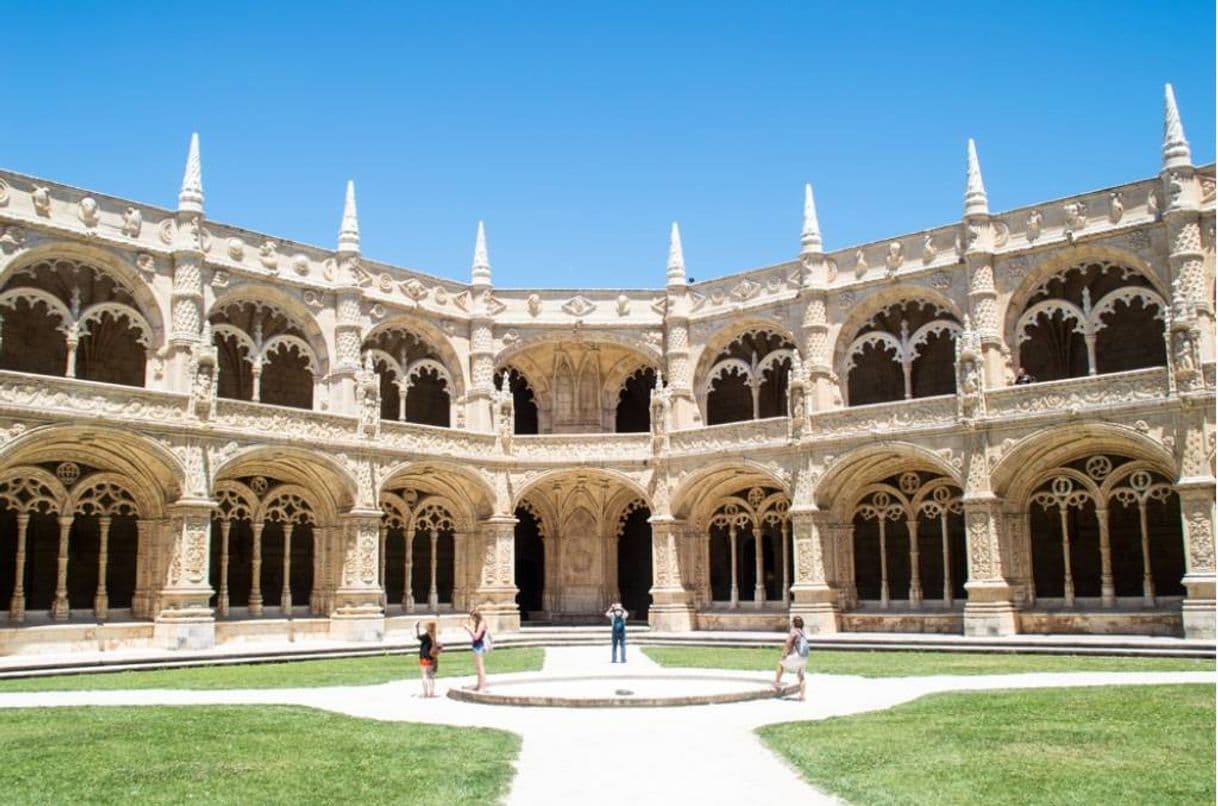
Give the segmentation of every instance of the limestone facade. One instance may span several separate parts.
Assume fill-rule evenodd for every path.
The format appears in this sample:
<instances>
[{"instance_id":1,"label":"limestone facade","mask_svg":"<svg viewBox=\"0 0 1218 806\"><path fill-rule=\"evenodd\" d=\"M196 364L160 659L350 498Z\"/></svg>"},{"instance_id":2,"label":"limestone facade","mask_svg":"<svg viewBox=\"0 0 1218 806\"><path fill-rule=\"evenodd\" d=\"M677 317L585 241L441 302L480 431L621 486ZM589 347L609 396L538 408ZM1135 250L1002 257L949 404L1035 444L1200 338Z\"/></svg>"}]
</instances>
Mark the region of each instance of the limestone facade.
<instances>
[{"instance_id":1,"label":"limestone facade","mask_svg":"<svg viewBox=\"0 0 1218 806\"><path fill-rule=\"evenodd\" d=\"M969 144L962 220L871 244L825 252L810 187L795 260L710 281L690 282L674 224L663 289L558 291L496 288L481 224L468 284L378 263L360 255L354 188L348 187L336 250L319 249L207 219L198 138L192 140L177 210L164 210L7 171L0 172L0 574L0 651L88 645L100 620L125 642L184 648L285 634L375 640L420 618L481 607L499 631L527 621L593 619L616 597L662 630L770 628L801 612L813 630L1141 633L1214 637L1214 165L1195 167L1168 87L1162 173L1147 180L991 214L975 148ZM1015 383L1022 366L1036 382Z\"/></svg>"}]
</instances>

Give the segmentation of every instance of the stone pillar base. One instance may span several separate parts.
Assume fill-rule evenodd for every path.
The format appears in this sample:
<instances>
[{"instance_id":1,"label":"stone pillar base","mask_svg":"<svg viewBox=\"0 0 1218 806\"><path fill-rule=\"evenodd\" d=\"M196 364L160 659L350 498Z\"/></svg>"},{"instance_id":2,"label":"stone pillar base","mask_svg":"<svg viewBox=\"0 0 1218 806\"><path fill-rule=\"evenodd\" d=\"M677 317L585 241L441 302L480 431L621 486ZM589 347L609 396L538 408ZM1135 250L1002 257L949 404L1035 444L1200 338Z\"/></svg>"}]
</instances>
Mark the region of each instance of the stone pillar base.
<instances>
[{"instance_id":1,"label":"stone pillar base","mask_svg":"<svg viewBox=\"0 0 1218 806\"><path fill-rule=\"evenodd\" d=\"M1213 575L1205 574L1189 574L1183 580L1186 590L1186 596L1182 605L1182 618L1185 638L1215 640L1215 579Z\"/></svg>"},{"instance_id":2,"label":"stone pillar base","mask_svg":"<svg viewBox=\"0 0 1218 806\"><path fill-rule=\"evenodd\" d=\"M1184 600L1182 607L1182 614L1184 637L1188 639L1203 640L1214 640L1216 636L1215 611L1216 603L1215 599L1199 599L1189 598Z\"/></svg>"},{"instance_id":3,"label":"stone pillar base","mask_svg":"<svg viewBox=\"0 0 1218 806\"><path fill-rule=\"evenodd\" d=\"M810 602L797 600L792 603L789 612L791 616L799 615L803 619L805 632L812 634L834 634L840 632L840 612L835 602L829 601L814 601Z\"/></svg>"},{"instance_id":4,"label":"stone pillar base","mask_svg":"<svg viewBox=\"0 0 1218 806\"><path fill-rule=\"evenodd\" d=\"M485 620L492 635L500 633L514 633L520 631L521 620L518 606L514 601L502 602L482 602L476 605Z\"/></svg>"},{"instance_id":5,"label":"stone pillar base","mask_svg":"<svg viewBox=\"0 0 1218 806\"><path fill-rule=\"evenodd\" d=\"M154 643L161 648L176 650L188 650L209 649L215 647L215 621L209 608L187 607L163 609L154 622Z\"/></svg>"},{"instance_id":6,"label":"stone pillar base","mask_svg":"<svg viewBox=\"0 0 1218 806\"><path fill-rule=\"evenodd\" d=\"M333 640L359 642L383 642L385 631L385 619L379 608L365 613L334 613L330 615L328 636Z\"/></svg>"},{"instance_id":7,"label":"stone pillar base","mask_svg":"<svg viewBox=\"0 0 1218 806\"><path fill-rule=\"evenodd\" d=\"M648 613L648 622L651 630L659 632L690 632L696 630L696 612L691 602L670 602L668 603L653 603L650 607Z\"/></svg>"},{"instance_id":8,"label":"stone pillar base","mask_svg":"<svg viewBox=\"0 0 1218 806\"><path fill-rule=\"evenodd\" d=\"M987 637L1019 634L1017 610L1011 601L990 601L978 602L968 601L964 609L964 635L972 637Z\"/></svg>"}]
</instances>

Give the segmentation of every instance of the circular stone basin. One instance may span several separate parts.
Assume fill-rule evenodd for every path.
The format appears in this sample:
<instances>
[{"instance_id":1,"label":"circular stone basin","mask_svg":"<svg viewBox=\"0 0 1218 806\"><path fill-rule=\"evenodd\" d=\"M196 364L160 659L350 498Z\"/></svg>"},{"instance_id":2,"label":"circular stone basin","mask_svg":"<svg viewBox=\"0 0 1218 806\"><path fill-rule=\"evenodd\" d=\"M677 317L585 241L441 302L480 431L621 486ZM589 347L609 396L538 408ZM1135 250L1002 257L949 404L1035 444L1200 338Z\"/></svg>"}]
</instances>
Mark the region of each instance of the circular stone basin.
<instances>
[{"instance_id":1,"label":"circular stone basin","mask_svg":"<svg viewBox=\"0 0 1218 806\"><path fill-rule=\"evenodd\" d=\"M490 690L479 692L469 689L449 689L446 696L456 700L484 704L545 707L662 707L730 703L787 696L798 692L798 684L786 685L776 691L767 681L744 677L718 676L612 676L535 678L494 682Z\"/></svg>"}]
</instances>

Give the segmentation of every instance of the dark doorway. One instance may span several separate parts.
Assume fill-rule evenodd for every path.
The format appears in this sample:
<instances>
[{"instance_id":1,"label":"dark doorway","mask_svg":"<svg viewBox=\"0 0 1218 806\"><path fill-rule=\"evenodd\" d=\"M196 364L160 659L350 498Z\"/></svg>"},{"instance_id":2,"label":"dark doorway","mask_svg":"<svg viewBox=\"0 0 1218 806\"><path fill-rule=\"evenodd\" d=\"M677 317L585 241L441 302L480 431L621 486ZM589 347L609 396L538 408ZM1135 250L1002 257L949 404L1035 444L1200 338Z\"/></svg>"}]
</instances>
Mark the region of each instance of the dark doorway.
<instances>
[{"instance_id":1,"label":"dark doorway","mask_svg":"<svg viewBox=\"0 0 1218 806\"><path fill-rule=\"evenodd\" d=\"M518 592L516 598L522 621L538 617L544 609L544 548L539 520L528 509L521 507L514 511L518 521L515 527L515 569Z\"/></svg>"},{"instance_id":2,"label":"dark doorway","mask_svg":"<svg viewBox=\"0 0 1218 806\"><path fill-rule=\"evenodd\" d=\"M651 368L642 368L633 373L626 381L619 394L619 400L616 412L616 433L636 433L650 431L650 397L656 383L655 371Z\"/></svg>"},{"instance_id":3,"label":"dark doorway","mask_svg":"<svg viewBox=\"0 0 1218 806\"><path fill-rule=\"evenodd\" d=\"M651 514L649 508L641 507L628 514L619 534L618 549L618 584L622 603L633 619L643 619L647 617L651 600L650 591L652 584L652 532L649 520Z\"/></svg>"}]
</instances>

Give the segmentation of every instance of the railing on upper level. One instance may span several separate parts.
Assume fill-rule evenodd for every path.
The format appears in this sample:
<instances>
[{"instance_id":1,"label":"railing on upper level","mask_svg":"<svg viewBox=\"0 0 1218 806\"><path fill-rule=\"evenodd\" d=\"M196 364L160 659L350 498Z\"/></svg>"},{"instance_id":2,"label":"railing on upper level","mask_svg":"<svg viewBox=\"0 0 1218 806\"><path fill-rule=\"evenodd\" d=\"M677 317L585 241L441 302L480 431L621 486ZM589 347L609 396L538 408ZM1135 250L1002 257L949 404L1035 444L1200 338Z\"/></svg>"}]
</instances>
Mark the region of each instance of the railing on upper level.
<instances>
[{"instance_id":1,"label":"railing on upper level","mask_svg":"<svg viewBox=\"0 0 1218 806\"><path fill-rule=\"evenodd\" d=\"M112 422L116 425L153 430L193 431L205 434L361 450L378 449L470 460L509 459L500 449L497 435L409 423L382 420L377 438L361 435L357 417L221 398L206 422L191 415L189 395L60 377L35 375L0 370L0 412L8 416ZM1152 368L988 390L984 420L994 420L1109 408L1169 399L1167 368ZM832 440L953 428L958 421L957 396L944 395L811 413L805 439ZM641 462L651 457L650 433L515 435L509 461L533 463ZM670 435L670 450L675 455L732 452L779 447L789 442L789 424L786 416L673 431Z\"/></svg>"}]
</instances>

